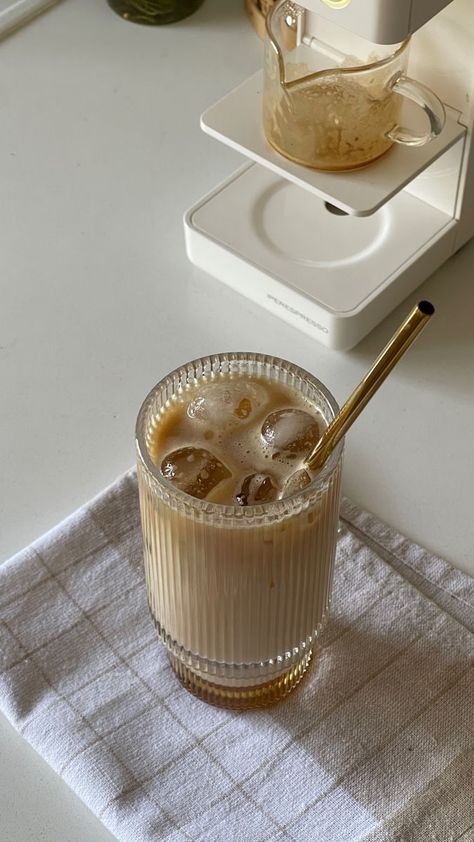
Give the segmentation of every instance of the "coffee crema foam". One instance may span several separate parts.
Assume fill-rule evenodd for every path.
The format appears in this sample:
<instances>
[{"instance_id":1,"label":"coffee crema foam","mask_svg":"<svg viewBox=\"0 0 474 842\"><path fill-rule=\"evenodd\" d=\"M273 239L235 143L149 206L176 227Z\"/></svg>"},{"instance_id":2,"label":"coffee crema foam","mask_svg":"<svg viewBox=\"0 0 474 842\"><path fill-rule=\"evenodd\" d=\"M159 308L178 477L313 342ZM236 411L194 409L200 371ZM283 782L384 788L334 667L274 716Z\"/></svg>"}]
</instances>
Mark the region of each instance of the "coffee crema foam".
<instances>
[{"instance_id":1,"label":"coffee crema foam","mask_svg":"<svg viewBox=\"0 0 474 842\"><path fill-rule=\"evenodd\" d=\"M312 479L304 464L304 459L319 439L326 426L323 416L303 395L289 386L242 374L219 374L211 379L190 385L172 397L157 420L149 441L150 456L166 478L179 488L195 497L224 505L257 505L290 496L305 487Z\"/></svg>"}]
</instances>

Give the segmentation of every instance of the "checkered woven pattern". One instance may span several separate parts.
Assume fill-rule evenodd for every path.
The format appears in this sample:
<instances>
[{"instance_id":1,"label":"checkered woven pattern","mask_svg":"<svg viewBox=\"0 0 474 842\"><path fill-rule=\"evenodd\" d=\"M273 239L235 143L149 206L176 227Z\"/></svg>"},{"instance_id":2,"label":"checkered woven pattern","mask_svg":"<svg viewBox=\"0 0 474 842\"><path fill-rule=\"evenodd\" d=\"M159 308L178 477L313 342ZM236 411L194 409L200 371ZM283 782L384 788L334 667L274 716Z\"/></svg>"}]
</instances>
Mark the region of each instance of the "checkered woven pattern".
<instances>
[{"instance_id":1,"label":"checkered woven pattern","mask_svg":"<svg viewBox=\"0 0 474 842\"><path fill-rule=\"evenodd\" d=\"M473 842L474 804L473 581L345 501L339 545L332 614L316 664L298 690L273 709L243 713L219 710L196 700L178 685L148 615L142 571L140 530L135 474L131 472L70 518L0 568L0 707L18 730L120 840L180 842L350 842Z\"/></svg>"}]
</instances>

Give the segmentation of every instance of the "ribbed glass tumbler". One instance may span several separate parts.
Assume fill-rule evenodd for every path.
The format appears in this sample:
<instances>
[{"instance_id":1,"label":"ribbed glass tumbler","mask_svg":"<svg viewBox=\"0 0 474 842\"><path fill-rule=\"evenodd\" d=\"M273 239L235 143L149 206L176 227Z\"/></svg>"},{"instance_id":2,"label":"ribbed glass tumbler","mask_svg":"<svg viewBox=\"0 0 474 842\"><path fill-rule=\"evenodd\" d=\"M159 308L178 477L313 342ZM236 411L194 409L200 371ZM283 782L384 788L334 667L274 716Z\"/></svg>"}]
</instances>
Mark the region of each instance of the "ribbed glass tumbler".
<instances>
[{"instance_id":1,"label":"ribbed glass tumbler","mask_svg":"<svg viewBox=\"0 0 474 842\"><path fill-rule=\"evenodd\" d=\"M329 610L337 536L343 444L339 443L318 475L304 489L284 499L253 506L228 506L191 497L164 478L149 454L154 431L169 406L197 383L208 383L220 375L261 377L300 392L330 422L338 410L337 403L327 389L307 371L279 358L249 353L228 353L196 360L167 375L150 393L141 407L136 428L137 464L144 547L144 564L149 607L160 638L167 648L172 667L185 687L202 699L213 704L241 709L269 705L289 693L298 683L308 667Z\"/></svg>"}]
</instances>

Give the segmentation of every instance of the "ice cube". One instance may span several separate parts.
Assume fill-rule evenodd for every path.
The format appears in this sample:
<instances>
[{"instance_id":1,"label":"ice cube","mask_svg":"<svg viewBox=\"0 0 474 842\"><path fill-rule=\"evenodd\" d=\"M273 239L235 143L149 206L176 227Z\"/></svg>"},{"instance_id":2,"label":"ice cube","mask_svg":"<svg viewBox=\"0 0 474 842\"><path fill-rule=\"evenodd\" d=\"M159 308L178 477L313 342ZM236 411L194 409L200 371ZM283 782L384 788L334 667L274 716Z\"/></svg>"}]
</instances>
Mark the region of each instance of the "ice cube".
<instances>
[{"instance_id":1,"label":"ice cube","mask_svg":"<svg viewBox=\"0 0 474 842\"><path fill-rule=\"evenodd\" d=\"M189 404L187 410L188 416L193 419L213 424L220 424L230 421L244 421L251 417L260 407L264 406L267 400L267 391L263 386L243 379L221 383L210 383L202 387L197 395Z\"/></svg>"},{"instance_id":2,"label":"ice cube","mask_svg":"<svg viewBox=\"0 0 474 842\"><path fill-rule=\"evenodd\" d=\"M276 499L278 490L273 480L269 475L260 473L254 473L245 477L241 483L239 491L235 495L236 502L241 506L254 505L270 502Z\"/></svg>"},{"instance_id":3,"label":"ice cube","mask_svg":"<svg viewBox=\"0 0 474 842\"><path fill-rule=\"evenodd\" d=\"M288 477L283 487L280 497L283 498L288 497L301 491L312 481L308 473L305 469L300 469Z\"/></svg>"},{"instance_id":4,"label":"ice cube","mask_svg":"<svg viewBox=\"0 0 474 842\"><path fill-rule=\"evenodd\" d=\"M308 454L319 439L321 434L318 423L315 418L303 410L297 409L282 409L274 412L267 416L262 426L261 433L263 438L266 443L282 453L301 454Z\"/></svg>"},{"instance_id":5,"label":"ice cube","mask_svg":"<svg viewBox=\"0 0 474 842\"><path fill-rule=\"evenodd\" d=\"M203 448L183 447L168 454L161 462L161 473L178 488L196 498L203 499L223 480L230 477L231 473L223 463L210 452Z\"/></svg>"}]
</instances>

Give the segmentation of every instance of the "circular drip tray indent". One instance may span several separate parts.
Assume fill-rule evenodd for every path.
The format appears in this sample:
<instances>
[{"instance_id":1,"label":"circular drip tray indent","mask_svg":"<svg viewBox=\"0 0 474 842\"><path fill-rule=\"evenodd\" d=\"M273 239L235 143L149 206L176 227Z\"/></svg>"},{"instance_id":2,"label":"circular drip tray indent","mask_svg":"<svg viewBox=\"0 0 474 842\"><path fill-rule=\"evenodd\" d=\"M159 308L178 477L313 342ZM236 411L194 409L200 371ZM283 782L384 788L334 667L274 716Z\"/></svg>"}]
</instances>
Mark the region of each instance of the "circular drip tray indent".
<instances>
[{"instance_id":1,"label":"circular drip tray indent","mask_svg":"<svg viewBox=\"0 0 474 842\"><path fill-rule=\"evenodd\" d=\"M360 217L345 214L327 207L325 202L306 191L289 182L280 182L263 191L253 205L253 221L259 237L264 245L287 260L316 268L337 268L360 261L379 249L385 240L389 227L389 212L385 207L372 216Z\"/></svg>"}]
</instances>

